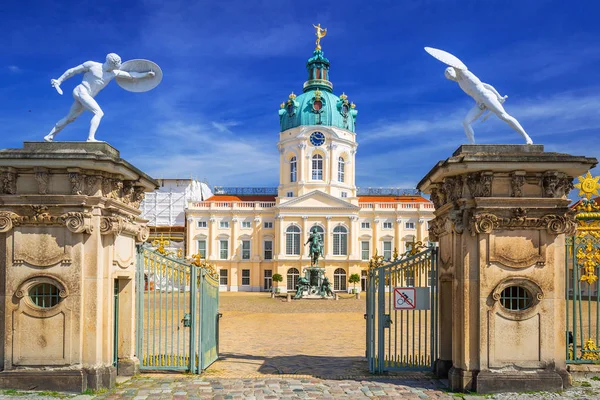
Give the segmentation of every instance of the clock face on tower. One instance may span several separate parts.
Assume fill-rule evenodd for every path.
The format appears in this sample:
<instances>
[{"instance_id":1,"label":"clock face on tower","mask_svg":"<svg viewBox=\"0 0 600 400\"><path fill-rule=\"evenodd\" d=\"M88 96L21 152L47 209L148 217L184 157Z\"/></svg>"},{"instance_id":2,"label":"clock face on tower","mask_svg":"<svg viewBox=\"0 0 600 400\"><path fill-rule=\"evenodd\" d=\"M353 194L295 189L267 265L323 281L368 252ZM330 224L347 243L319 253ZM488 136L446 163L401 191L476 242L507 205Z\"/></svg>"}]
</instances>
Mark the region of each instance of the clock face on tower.
<instances>
[{"instance_id":1,"label":"clock face on tower","mask_svg":"<svg viewBox=\"0 0 600 400\"><path fill-rule=\"evenodd\" d=\"M310 137L310 143L314 146L321 146L325 141L325 136L322 132L316 131L317 132L313 132Z\"/></svg>"}]
</instances>

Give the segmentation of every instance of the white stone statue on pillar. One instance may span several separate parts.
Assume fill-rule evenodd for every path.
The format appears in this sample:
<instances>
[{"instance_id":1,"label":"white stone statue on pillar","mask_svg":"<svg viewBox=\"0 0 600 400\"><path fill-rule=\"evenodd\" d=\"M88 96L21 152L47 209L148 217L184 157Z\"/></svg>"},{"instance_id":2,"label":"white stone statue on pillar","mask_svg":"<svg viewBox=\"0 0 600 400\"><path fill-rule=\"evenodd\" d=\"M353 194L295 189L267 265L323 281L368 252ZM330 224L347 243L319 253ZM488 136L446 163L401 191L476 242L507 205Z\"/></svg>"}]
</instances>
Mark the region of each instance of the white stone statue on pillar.
<instances>
[{"instance_id":1,"label":"white stone statue on pillar","mask_svg":"<svg viewBox=\"0 0 600 400\"><path fill-rule=\"evenodd\" d=\"M57 79L52 79L51 84L59 94L63 94L60 85L66 80L79 73L84 73L82 83L76 86L72 93L74 101L68 114L56 124L49 134L44 137L45 141L49 142L53 141L55 135L67 125L72 122L86 110L91 111L94 115L91 121L87 142L99 142L95 138L95 134L101 119L104 114L94 98L113 78L117 78L118 84L126 90L136 92L148 91L158 85L162 77L162 72L158 66L150 61L144 60L131 60L121 65L121 58L115 53L107 54L105 63L89 61L68 70ZM132 80L144 80L136 83Z\"/></svg>"},{"instance_id":2,"label":"white stone statue on pillar","mask_svg":"<svg viewBox=\"0 0 600 400\"><path fill-rule=\"evenodd\" d=\"M504 103L508 96L501 96L497 90L491 85L480 81L479 78L469 71L466 66L456 57L449 53L435 48L425 47L426 51L435 58L450 66L445 71L445 77L450 80L457 82L462 90L470 96L476 101L476 105L469 111L463 121L463 125L465 132L470 144L475 144L474 132L471 124L481 117L486 110L488 114L483 118L482 122L486 120L492 113L504 121L524 138L527 144L533 144L531 139L517 120L506 112L502 104Z\"/></svg>"}]
</instances>

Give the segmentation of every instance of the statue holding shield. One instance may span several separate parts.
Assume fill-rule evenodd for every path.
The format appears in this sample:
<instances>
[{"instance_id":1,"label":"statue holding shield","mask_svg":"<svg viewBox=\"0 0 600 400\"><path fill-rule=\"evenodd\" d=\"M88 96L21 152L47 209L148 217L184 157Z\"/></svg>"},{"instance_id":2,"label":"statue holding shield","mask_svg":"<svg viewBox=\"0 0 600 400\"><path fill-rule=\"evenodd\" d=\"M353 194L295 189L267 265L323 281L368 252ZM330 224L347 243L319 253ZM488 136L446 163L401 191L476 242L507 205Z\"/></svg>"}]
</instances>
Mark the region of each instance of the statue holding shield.
<instances>
[{"instance_id":1,"label":"statue holding shield","mask_svg":"<svg viewBox=\"0 0 600 400\"><path fill-rule=\"evenodd\" d=\"M91 121L87 142L96 142L95 133L104 114L94 97L115 77L119 85L128 91L141 92L150 90L158 85L162 78L162 72L156 64L146 60L132 60L121 64L121 58L115 53L107 54L105 63L89 61L68 70L60 78L51 80L51 84L59 94L63 94L60 85L66 80L79 73L84 73L82 83L76 86L72 93L74 101L69 112L64 118L57 122L49 134L45 136L44 140L50 142L54 140L55 135L67 125L72 122L86 110L91 111L94 115Z\"/></svg>"}]
</instances>

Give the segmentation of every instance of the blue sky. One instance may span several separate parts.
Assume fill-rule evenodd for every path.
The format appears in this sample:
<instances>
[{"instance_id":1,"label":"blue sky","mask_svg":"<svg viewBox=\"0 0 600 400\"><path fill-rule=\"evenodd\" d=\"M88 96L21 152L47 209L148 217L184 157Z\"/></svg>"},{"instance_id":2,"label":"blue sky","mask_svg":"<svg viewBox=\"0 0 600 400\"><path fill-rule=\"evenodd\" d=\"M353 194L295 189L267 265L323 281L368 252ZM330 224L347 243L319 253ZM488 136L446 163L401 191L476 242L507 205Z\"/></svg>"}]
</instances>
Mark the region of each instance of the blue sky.
<instances>
[{"instance_id":1,"label":"blue sky","mask_svg":"<svg viewBox=\"0 0 600 400\"><path fill-rule=\"evenodd\" d=\"M448 157L466 138L460 122L474 102L442 74L445 66L423 51L424 46L438 47L457 55L481 80L495 86L502 95L509 95L505 109L519 120L536 144L544 144L546 150L599 157L598 134L600 123L600 26L597 22L600 6L595 1L431 1L256 1L66 1L60 0L27 1L5 0L0 3L0 49L0 122L3 130L0 147L20 147L23 141L39 141L67 111L72 101L70 92L82 79L78 75L62 84L65 95L59 96L48 83L69 68L88 60L103 61L107 52L116 52L124 59L148 58L161 66L165 78L157 88L147 93L128 93L113 82L96 97L105 114L96 137L120 149L122 157L156 178L198 178L218 186L277 186L279 154L275 146L279 130L278 107L291 91L299 93L306 78L305 63L314 50L314 22L329 30L321 45L331 64L330 76L337 95L344 91L357 105L357 185L361 187L414 187L438 160ZM477 143L524 143L521 137L495 117L474 125ZM87 112L58 135L56 140L86 140L91 113Z\"/></svg>"}]
</instances>

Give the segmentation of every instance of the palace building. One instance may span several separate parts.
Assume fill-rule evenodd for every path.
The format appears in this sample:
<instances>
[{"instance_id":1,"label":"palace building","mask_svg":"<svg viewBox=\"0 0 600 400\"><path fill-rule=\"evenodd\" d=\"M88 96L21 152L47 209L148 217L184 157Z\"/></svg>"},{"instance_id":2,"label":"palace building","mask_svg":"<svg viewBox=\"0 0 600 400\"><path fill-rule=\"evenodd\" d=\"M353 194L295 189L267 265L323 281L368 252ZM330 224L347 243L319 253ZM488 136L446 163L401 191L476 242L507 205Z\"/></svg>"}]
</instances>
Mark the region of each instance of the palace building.
<instances>
[{"instance_id":1,"label":"palace building","mask_svg":"<svg viewBox=\"0 0 600 400\"><path fill-rule=\"evenodd\" d=\"M219 270L221 290L234 291L271 291L273 274L283 275L283 281L275 286L283 292L295 290L297 279L310 264L308 249L305 243L313 226L321 233L324 244L324 257L319 262L336 291L349 291L354 285L347 283L351 274L360 274L361 280L356 289L365 289L367 263L376 251L386 259L391 259L394 251L403 252L414 242L428 243L428 221L433 218L434 205L417 192L394 189L360 190L355 185L357 138L355 127L357 109L345 94L335 95L329 77L330 63L318 46L307 63L308 78L303 87L303 93L296 95L292 92L279 109L280 132L277 144L280 154L279 184L278 188L222 188L205 201L190 201L186 209L186 257L198 253Z\"/></svg>"}]
</instances>

